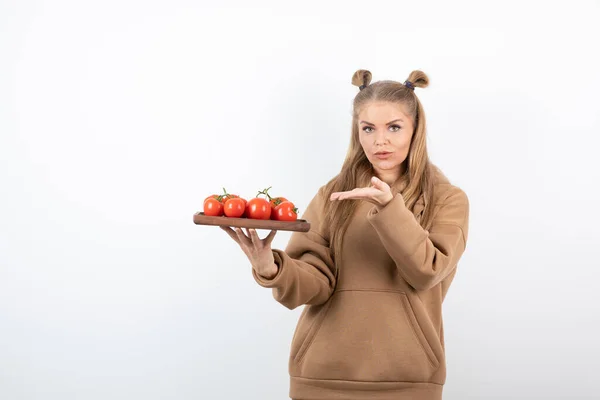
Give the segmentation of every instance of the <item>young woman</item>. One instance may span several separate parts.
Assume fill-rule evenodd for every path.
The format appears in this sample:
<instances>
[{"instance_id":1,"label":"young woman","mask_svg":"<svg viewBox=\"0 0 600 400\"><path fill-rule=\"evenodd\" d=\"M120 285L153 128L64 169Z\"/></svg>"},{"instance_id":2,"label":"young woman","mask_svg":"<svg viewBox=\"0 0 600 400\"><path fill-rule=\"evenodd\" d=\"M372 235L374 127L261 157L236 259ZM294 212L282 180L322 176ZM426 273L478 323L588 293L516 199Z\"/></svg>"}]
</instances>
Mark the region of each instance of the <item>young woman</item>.
<instances>
[{"instance_id":1,"label":"young woman","mask_svg":"<svg viewBox=\"0 0 600 400\"><path fill-rule=\"evenodd\" d=\"M428 87L428 78L422 71L413 71L405 82L381 81L371 84L371 72L358 69L351 82L360 88L354 100L350 147L340 173L319 189L302 216L312 224L308 233L293 232L285 251L271 248L274 230L264 239L259 238L255 230L223 228L240 246L251 262L253 277L260 286L272 288L274 298L290 310L305 304L292 341L289 361L290 385L289 395L293 399L393 399L428 400L441 399L446 372L442 303L456 272L457 264L465 250L468 235L469 201L464 191L451 183L428 158L425 114L414 89Z\"/></svg>"}]
</instances>

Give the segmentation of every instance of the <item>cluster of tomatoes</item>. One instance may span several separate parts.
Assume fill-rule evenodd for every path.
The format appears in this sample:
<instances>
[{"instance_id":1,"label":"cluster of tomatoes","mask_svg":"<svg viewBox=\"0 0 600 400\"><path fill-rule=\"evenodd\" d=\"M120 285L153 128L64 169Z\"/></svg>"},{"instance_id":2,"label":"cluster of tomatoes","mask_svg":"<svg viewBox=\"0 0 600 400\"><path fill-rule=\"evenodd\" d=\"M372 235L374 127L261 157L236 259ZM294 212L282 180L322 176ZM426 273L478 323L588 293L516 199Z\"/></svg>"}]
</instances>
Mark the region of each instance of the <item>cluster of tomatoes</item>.
<instances>
[{"instance_id":1,"label":"cluster of tomatoes","mask_svg":"<svg viewBox=\"0 0 600 400\"><path fill-rule=\"evenodd\" d=\"M271 197L268 192L271 187L258 192L257 196L249 200L247 200L235 194L230 194L223 188L224 193L219 195L215 194L207 197L204 201L204 207L203 211L205 216L223 216L235 218L243 218L267 220L289 221L293 221L297 220L298 210L292 202L283 197ZM265 198L259 196L264 194Z\"/></svg>"}]
</instances>

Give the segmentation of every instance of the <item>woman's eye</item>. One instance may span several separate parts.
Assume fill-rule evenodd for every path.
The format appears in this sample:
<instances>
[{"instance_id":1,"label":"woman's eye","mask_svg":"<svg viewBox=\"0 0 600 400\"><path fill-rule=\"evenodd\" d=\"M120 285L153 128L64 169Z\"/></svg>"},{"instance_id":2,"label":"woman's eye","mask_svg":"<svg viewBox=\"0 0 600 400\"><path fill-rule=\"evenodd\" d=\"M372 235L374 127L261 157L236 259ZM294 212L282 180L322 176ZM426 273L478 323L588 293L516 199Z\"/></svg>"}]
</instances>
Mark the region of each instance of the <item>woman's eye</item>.
<instances>
[{"instance_id":1,"label":"woman's eye","mask_svg":"<svg viewBox=\"0 0 600 400\"><path fill-rule=\"evenodd\" d=\"M389 128L392 132L396 132L401 129L401 127L397 125L393 125ZM371 133L373 130L373 128L368 126L364 126L366 127L363 127L363 131L367 133Z\"/></svg>"}]
</instances>

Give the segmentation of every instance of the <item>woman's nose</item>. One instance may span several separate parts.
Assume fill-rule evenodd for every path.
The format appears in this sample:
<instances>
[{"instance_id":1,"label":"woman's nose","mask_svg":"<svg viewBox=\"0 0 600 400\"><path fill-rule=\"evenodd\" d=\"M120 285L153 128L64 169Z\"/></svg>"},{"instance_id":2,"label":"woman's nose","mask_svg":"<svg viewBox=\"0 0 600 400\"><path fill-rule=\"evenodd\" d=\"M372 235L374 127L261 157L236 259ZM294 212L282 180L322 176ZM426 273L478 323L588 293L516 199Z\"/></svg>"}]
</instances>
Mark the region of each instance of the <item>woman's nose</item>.
<instances>
[{"instance_id":1,"label":"woman's nose","mask_svg":"<svg viewBox=\"0 0 600 400\"><path fill-rule=\"evenodd\" d=\"M375 143L377 144L381 143L382 144L386 142L387 140L387 133L383 130L384 131L380 130L375 132L374 139Z\"/></svg>"}]
</instances>

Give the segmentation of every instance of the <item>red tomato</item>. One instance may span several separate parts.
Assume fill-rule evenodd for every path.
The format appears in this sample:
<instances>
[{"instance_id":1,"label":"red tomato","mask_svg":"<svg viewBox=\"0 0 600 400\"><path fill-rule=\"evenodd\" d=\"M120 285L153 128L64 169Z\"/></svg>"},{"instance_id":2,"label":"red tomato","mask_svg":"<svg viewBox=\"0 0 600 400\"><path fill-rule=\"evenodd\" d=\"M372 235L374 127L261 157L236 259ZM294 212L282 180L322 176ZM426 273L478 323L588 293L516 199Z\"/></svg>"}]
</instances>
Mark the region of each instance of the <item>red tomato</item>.
<instances>
[{"instance_id":1,"label":"red tomato","mask_svg":"<svg viewBox=\"0 0 600 400\"><path fill-rule=\"evenodd\" d=\"M224 205L224 213L227 217L231 217L238 218L243 216L245 212L245 200L236 196L235 198L231 198L226 201Z\"/></svg>"},{"instance_id":2,"label":"red tomato","mask_svg":"<svg viewBox=\"0 0 600 400\"><path fill-rule=\"evenodd\" d=\"M287 201L287 199L283 197L273 197L275 198L270 198L270 204L272 209L271 210L271 214L270 219L271 219L275 220L276 218L275 208L280 204L285 201Z\"/></svg>"},{"instance_id":3,"label":"red tomato","mask_svg":"<svg viewBox=\"0 0 600 400\"><path fill-rule=\"evenodd\" d=\"M229 197L230 198L238 198L242 200L244 204L244 208L247 204L247 200L237 195L232 194L228 195Z\"/></svg>"},{"instance_id":4,"label":"red tomato","mask_svg":"<svg viewBox=\"0 0 600 400\"><path fill-rule=\"evenodd\" d=\"M224 211L224 207L222 203L216 198L212 197L210 197L205 200L204 205L204 214L208 216L222 216Z\"/></svg>"},{"instance_id":5,"label":"red tomato","mask_svg":"<svg viewBox=\"0 0 600 400\"><path fill-rule=\"evenodd\" d=\"M281 221L293 221L297 220L297 215L298 209L294 207L293 203L288 201L284 201L278 205L275 209L275 219Z\"/></svg>"},{"instance_id":6,"label":"red tomato","mask_svg":"<svg viewBox=\"0 0 600 400\"><path fill-rule=\"evenodd\" d=\"M271 213L271 205L266 199L257 197L252 199L247 202L246 211L246 216L251 219L270 219Z\"/></svg>"},{"instance_id":7,"label":"red tomato","mask_svg":"<svg viewBox=\"0 0 600 400\"><path fill-rule=\"evenodd\" d=\"M283 202L288 201L286 198L282 197L272 197L274 198L270 198L270 203L273 208L282 203Z\"/></svg>"},{"instance_id":8,"label":"red tomato","mask_svg":"<svg viewBox=\"0 0 600 400\"><path fill-rule=\"evenodd\" d=\"M214 194L208 197L213 197L218 199L218 200L224 204L225 204L227 200L231 198L235 198L240 197L237 195L228 193L224 187L223 189L223 193L219 194Z\"/></svg>"}]
</instances>

